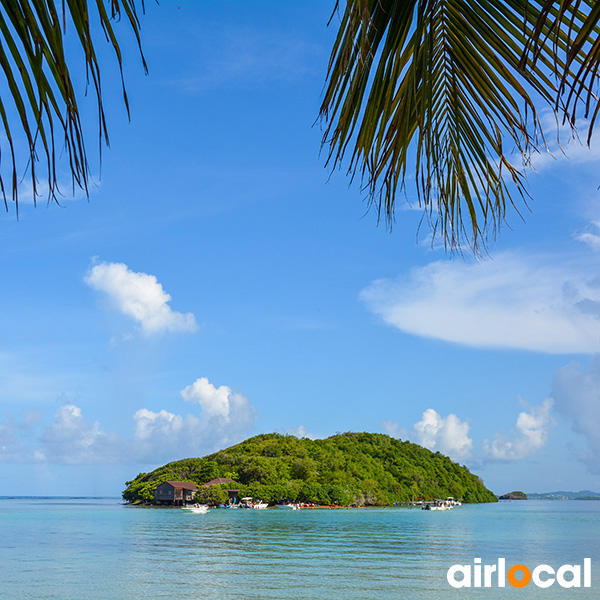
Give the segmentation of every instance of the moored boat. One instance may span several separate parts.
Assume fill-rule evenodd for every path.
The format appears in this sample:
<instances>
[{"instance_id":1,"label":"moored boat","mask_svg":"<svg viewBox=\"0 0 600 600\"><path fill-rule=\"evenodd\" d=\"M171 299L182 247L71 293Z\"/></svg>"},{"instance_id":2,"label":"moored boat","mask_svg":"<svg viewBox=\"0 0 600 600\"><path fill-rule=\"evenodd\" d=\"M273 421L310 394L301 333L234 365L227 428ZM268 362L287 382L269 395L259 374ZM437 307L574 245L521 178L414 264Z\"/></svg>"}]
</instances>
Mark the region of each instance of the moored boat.
<instances>
[{"instance_id":1,"label":"moored boat","mask_svg":"<svg viewBox=\"0 0 600 600\"><path fill-rule=\"evenodd\" d=\"M208 506L204 505L196 504L192 505L187 505L182 507L182 511L189 512L199 514L203 514L207 512L208 512Z\"/></svg>"},{"instance_id":2,"label":"moored boat","mask_svg":"<svg viewBox=\"0 0 600 600\"><path fill-rule=\"evenodd\" d=\"M268 503L265 503L260 500L255 500L251 497L244 497L239 504L240 508L257 509L265 509L268 507Z\"/></svg>"},{"instance_id":3,"label":"moored boat","mask_svg":"<svg viewBox=\"0 0 600 600\"><path fill-rule=\"evenodd\" d=\"M437 511L446 510L451 510L455 506L448 500L437 499L432 503L425 504L422 508L424 510L439 510Z\"/></svg>"}]
</instances>

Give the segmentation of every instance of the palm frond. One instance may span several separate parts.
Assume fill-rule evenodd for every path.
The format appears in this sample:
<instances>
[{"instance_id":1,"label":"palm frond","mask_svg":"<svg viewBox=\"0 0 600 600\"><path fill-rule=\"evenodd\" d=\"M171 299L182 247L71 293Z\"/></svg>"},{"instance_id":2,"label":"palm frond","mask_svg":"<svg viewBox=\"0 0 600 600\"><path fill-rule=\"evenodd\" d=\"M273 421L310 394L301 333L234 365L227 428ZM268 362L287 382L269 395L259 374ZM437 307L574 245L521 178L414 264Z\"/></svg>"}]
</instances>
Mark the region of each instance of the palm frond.
<instances>
[{"instance_id":1,"label":"palm frond","mask_svg":"<svg viewBox=\"0 0 600 600\"><path fill-rule=\"evenodd\" d=\"M86 73L96 95L100 141L108 142L108 132L103 104L100 67L98 63L90 21L93 17L98 20L108 42L114 50L123 82L121 52L114 29L114 22L124 15L136 37L145 71L147 68L141 51L140 28L135 0L109 0L97 0L0 0L0 65L5 81L5 91L0 98L0 117L10 153L10 185L6 185L0 170L0 185L7 210L9 197L18 207L18 181L27 174L31 178L34 203L39 195L38 169L39 154L44 158L43 175L47 180L47 201L56 200L58 194L57 155L63 151L67 158L74 185L88 193L89 170L77 96L71 75L71 65L65 51L65 34L67 27L72 28L83 53ZM15 146L15 136L24 134L27 146L25 165L19 162ZM129 113L126 91L123 84L123 95L126 107ZM139 6L144 10L143 0Z\"/></svg>"},{"instance_id":2,"label":"palm frond","mask_svg":"<svg viewBox=\"0 0 600 600\"><path fill-rule=\"evenodd\" d=\"M574 17L566 28L564 20L557 25L559 13L541 0L347 0L329 65L326 88L320 114L326 125L323 143L329 146L328 166L340 166L349 153L349 174L360 174L369 199L391 224L397 194L404 189L409 170L414 170L415 193L434 231L438 231L451 251L469 243L476 252L485 245L490 233L495 234L506 216L508 206L519 208L514 195L526 201L527 193L521 171L512 163L515 151L525 160L544 143L537 108L541 103L566 112L569 101L561 105L561 77L576 82L575 69L587 69L582 53L573 52L587 22Z\"/></svg>"}]
</instances>

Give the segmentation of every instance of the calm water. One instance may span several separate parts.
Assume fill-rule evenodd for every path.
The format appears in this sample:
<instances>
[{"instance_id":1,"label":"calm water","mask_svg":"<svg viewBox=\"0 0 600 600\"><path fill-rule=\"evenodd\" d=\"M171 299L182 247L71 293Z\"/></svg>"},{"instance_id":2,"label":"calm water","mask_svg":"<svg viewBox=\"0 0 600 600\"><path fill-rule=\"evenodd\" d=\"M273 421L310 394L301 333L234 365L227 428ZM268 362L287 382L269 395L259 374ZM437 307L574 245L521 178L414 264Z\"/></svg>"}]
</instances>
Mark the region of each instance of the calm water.
<instances>
[{"instance_id":1,"label":"calm water","mask_svg":"<svg viewBox=\"0 0 600 600\"><path fill-rule=\"evenodd\" d=\"M216 509L204 515L189 514L177 509L125 507L116 499L0 499L0 577L2 598L76 600L148 598L207 599L399 599L422 600L474 598L600 598L600 502L570 501L530 501L459 507L451 511L435 512L407 509L225 511ZM455 563L470 564L478 556L485 563L494 564L498 557L505 557L509 566L518 562L532 567L545 562L556 568L565 563L582 564L585 557L592 557L592 589L564 589L557 586L543 590L531 584L525 588L453 589L446 583L446 570Z\"/></svg>"}]
</instances>

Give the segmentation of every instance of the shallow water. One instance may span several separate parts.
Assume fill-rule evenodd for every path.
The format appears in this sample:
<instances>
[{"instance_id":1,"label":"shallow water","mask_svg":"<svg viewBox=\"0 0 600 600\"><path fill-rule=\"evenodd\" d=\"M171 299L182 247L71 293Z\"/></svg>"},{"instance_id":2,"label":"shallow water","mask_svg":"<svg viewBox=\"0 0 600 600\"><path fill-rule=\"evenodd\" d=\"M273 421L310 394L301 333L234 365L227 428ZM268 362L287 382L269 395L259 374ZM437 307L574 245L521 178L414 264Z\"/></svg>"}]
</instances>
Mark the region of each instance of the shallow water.
<instances>
[{"instance_id":1,"label":"shallow water","mask_svg":"<svg viewBox=\"0 0 600 600\"><path fill-rule=\"evenodd\" d=\"M52 599L174 598L189 599L350 599L409 598L413 600L475 598L597 598L600 581L600 502L568 501L530 501L466 506L441 512L401 508L343 510L211 510L205 515L186 513L180 510L122 506L117 499L76 499L0 498L0 574L3 598ZM505 557L507 566L521 563L532 568L543 562L556 568L565 563L582 564L585 557L592 558L592 588L564 589L556 585L544 590L531 584L522 589L493 587L452 589L445 576L452 564L472 564L476 556L485 564L494 564L499 557Z\"/></svg>"}]
</instances>

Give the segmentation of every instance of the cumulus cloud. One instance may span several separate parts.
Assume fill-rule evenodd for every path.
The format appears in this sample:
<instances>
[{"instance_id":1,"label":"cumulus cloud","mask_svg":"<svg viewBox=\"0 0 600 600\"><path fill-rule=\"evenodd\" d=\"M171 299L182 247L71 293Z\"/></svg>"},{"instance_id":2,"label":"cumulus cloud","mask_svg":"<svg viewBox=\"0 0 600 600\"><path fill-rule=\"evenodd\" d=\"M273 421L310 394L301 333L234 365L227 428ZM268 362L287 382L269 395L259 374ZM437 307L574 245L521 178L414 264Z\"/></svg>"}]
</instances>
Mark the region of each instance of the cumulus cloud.
<instances>
[{"instance_id":1,"label":"cumulus cloud","mask_svg":"<svg viewBox=\"0 0 600 600\"><path fill-rule=\"evenodd\" d=\"M126 443L116 434L102 431L99 423L84 419L81 409L74 405L68 404L62 406L56 411L52 423L44 431L40 439L41 445L36 454L37 458L60 464L110 464L123 461L126 451Z\"/></svg>"},{"instance_id":2,"label":"cumulus cloud","mask_svg":"<svg viewBox=\"0 0 600 600\"><path fill-rule=\"evenodd\" d=\"M196 456L208 453L238 442L250 433L258 413L248 399L242 395L234 392L227 386L214 387L206 378L200 378L179 392L183 399L199 405L201 409L200 415L189 414L182 416L163 410L156 412L145 409L138 410L134 416L134 429L136 453L139 459L148 462L158 462L162 460L171 460L183 456Z\"/></svg>"},{"instance_id":3,"label":"cumulus cloud","mask_svg":"<svg viewBox=\"0 0 600 600\"><path fill-rule=\"evenodd\" d=\"M468 457L472 447L472 441L469 437L469 423L460 420L455 414L450 414L446 417L442 417L435 409L429 408L423 412L421 420L415 424L411 438L418 443L433 451L438 451L455 459L463 459Z\"/></svg>"},{"instance_id":4,"label":"cumulus cloud","mask_svg":"<svg viewBox=\"0 0 600 600\"><path fill-rule=\"evenodd\" d=\"M134 463L155 464L188 457L201 456L239 442L250 434L258 413L247 398L225 386L215 387L205 378L200 378L180 392L183 399L198 404L198 414L179 415L165 410L153 411L146 408L139 409L133 415L133 434L124 436L104 431L99 422L85 417L80 407L68 402L57 409L50 424L44 427L40 422L41 414L34 411L23 411L21 419L15 420L8 412L0 425L0 462L22 463L39 461L54 464L80 465L85 464L130 464Z\"/></svg>"},{"instance_id":5,"label":"cumulus cloud","mask_svg":"<svg viewBox=\"0 0 600 600\"><path fill-rule=\"evenodd\" d=\"M155 276L144 273L133 272L124 263L110 263L102 262L95 265L84 278L85 283L97 291L105 293L114 307L124 314L133 319L139 324L144 334L149 335L166 332L193 331L197 330L197 324L193 313L182 313L172 310L169 304L171 297L157 280Z\"/></svg>"},{"instance_id":6,"label":"cumulus cloud","mask_svg":"<svg viewBox=\"0 0 600 600\"><path fill-rule=\"evenodd\" d=\"M228 386L223 385L217 388L204 377L198 379L192 384L183 389L180 393L184 400L191 402L197 402L202 408L204 414L208 416L220 416L228 420L230 409L230 403L235 402L234 395Z\"/></svg>"},{"instance_id":7,"label":"cumulus cloud","mask_svg":"<svg viewBox=\"0 0 600 600\"><path fill-rule=\"evenodd\" d=\"M598 265L576 265L540 257L523 256L515 253L505 253L483 262L459 262L437 261L413 270L407 275L394 280L384 279L375 281L359 295L367 307L389 324L407 333L481 348L514 348L549 353L593 353L600 350L600 280L592 275Z\"/></svg>"},{"instance_id":8,"label":"cumulus cloud","mask_svg":"<svg viewBox=\"0 0 600 600\"><path fill-rule=\"evenodd\" d=\"M552 386L552 395L554 399L557 411L571 421L573 431L584 436L588 446L588 453L582 459L593 473L600 473L600 356L595 356L587 369L576 363L572 363L558 370L554 376Z\"/></svg>"},{"instance_id":9,"label":"cumulus cloud","mask_svg":"<svg viewBox=\"0 0 600 600\"><path fill-rule=\"evenodd\" d=\"M490 459L506 461L523 459L540 450L546 443L548 435L548 429L551 424L551 411L553 404L553 399L546 399L541 405L532 407L530 412L524 411L519 413L513 435L509 436L496 434L492 442L484 440L484 450Z\"/></svg>"}]
</instances>

